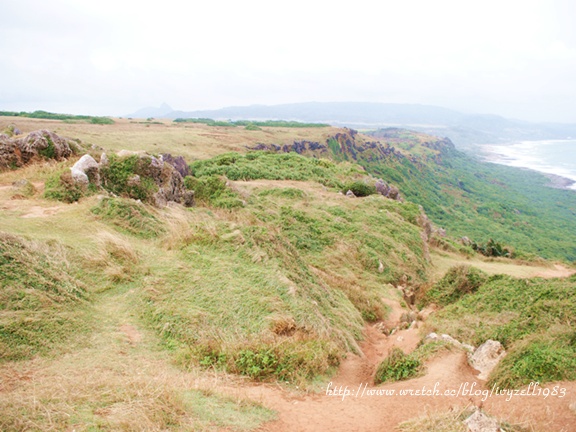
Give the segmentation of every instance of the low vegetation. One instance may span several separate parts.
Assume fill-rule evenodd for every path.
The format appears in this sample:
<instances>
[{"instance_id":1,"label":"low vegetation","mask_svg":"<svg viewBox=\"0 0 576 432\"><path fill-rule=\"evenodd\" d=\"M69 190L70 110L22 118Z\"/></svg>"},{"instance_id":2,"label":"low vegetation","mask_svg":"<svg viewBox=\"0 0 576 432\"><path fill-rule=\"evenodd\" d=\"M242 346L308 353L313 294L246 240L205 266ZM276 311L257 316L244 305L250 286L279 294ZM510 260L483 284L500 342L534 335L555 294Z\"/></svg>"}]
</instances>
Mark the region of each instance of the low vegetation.
<instances>
[{"instance_id":1,"label":"low vegetation","mask_svg":"<svg viewBox=\"0 0 576 432\"><path fill-rule=\"evenodd\" d=\"M478 271L467 270L464 276L462 267L451 271L449 275L433 287L426 295L428 301L438 300L447 306L433 316L431 321L433 328L473 345L479 345L488 339L498 340L506 347L508 354L491 375L489 385L495 384L503 388L519 387L534 381L545 382L576 379L576 339L571 321L576 309L576 278L564 279L520 279L499 275L487 277ZM461 286L467 287L462 291Z\"/></svg>"},{"instance_id":2,"label":"low vegetation","mask_svg":"<svg viewBox=\"0 0 576 432\"><path fill-rule=\"evenodd\" d=\"M399 133L394 136L398 150L384 149L379 160L370 149L342 156L351 132L325 142L339 151L342 161L267 151L227 152L210 158L193 158L183 186L195 192L196 207L152 206L150 198L159 188L149 175L148 158L110 156L109 165L101 170L102 188L77 185L70 176L71 161L47 162L1 173L2 185L9 185L21 175L32 180L0 191L6 199L0 219L7 232L0 235L0 377L10 385L0 404L0 429L175 430L253 429L274 416L262 407L196 388L208 374L217 381L226 373L310 389L317 378L332 374L347 352L357 352L365 323L383 321L390 310L384 299L398 295L395 286L421 287L415 300L419 308L434 303L443 308L428 319L429 327L476 346L490 338L501 341L509 353L490 377L490 383L509 388L529 383L576 379L576 336L571 322L576 311L576 278L545 280L490 276L468 265L458 265L433 284L429 249L437 245L473 256L473 247L461 245L454 236L466 235L478 241L489 232L495 240L476 244L477 260L508 256L504 244L513 244L519 257L531 253L570 259L573 249L570 215L575 201L552 189L540 209L529 205L528 188L519 185L522 175L476 165L460 155ZM444 343L426 343L408 355L397 349L378 367L376 383L408 379L425 372L424 361L449 347ZM374 175L400 187L404 201L388 199L376 192ZM420 204L449 230L443 240L425 222ZM49 218L27 219L22 208L53 206ZM505 185L502 196L512 199L500 217L491 212L503 202L489 200ZM59 350L78 335L87 335L74 350ZM539 231L541 216L560 223ZM27 373L34 368L45 375L28 383ZM249 122L246 129L282 126ZM150 128L186 129L176 125L149 124ZM44 197L61 201L48 203L39 197L45 180ZM426 243L426 228L434 241ZM357 198L344 196L349 189Z\"/></svg>"},{"instance_id":3,"label":"low vegetation","mask_svg":"<svg viewBox=\"0 0 576 432\"><path fill-rule=\"evenodd\" d=\"M178 118L173 121L176 123L188 123L205 124L211 126L220 126L229 127L244 126L246 130L261 130L261 127L271 127L294 128L319 128L330 127L330 124L314 123L306 123L294 121L275 120L259 121L248 120L228 121L219 121L207 118Z\"/></svg>"},{"instance_id":4,"label":"low vegetation","mask_svg":"<svg viewBox=\"0 0 576 432\"><path fill-rule=\"evenodd\" d=\"M22 112L0 111L0 116L19 117L56 120L68 121L87 122L92 124L109 125L114 124L114 120L108 117L103 117L82 115L60 114L40 110L32 112Z\"/></svg>"}]
</instances>

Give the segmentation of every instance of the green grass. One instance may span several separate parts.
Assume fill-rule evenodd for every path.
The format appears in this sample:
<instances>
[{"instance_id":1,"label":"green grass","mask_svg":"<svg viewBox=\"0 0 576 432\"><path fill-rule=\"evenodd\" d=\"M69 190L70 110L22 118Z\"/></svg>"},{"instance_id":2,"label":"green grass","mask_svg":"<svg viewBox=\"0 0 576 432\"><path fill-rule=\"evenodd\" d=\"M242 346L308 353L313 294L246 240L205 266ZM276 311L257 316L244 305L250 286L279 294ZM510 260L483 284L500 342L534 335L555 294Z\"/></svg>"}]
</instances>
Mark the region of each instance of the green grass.
<instances>
[{"instance_id":1,"label":"green grass","mask_svg":"<svg viewBox=\"0 0 576 432\"><path fill-rule=\"evenodd\" d=\"M576 278L562 279L517 279L505 276L490 276L475 292L466 294L462 298L438 312L430 321L434 327L460 340L477 346L489 339L501 341L509 353L490 376L490 384L494 383L504 387L516 387L535 381L545 382L576 379L576 338L572 322L573 318L576 313ZM440 290L441 286L435 288Z\"/></svg>"},{"instance_id":2,"label":"green grass","mask_svg":"<svg viewBox=\"0 0 576 432\"><path fill-rule=\"evenodd\" d=\"M423 293L419 293L419 304L435 303L440 306L445 306L455 302L467 294L475 292L487 279L487 275L477 268L464 265L459 265L449 269L442 279L435 284L430 289Z\"/></svg>"},{"instance_id":3,"label":"green grass","mask_svg":"<svg viewBox=\"0 0 576 432\"><path fill-rule=\"evenodd\" d=\"M72 276L66 256L66 250L58 243L48 244L28 241L20 237L0 232L0 313L0 360L19 360L29 358L36 354L49 352L57 346L61 346L71 334L87 330L86 313L88 295L84 284Z\"/></svg>"},{"instance_id":4,"label":"green grass","mask_svg":"<svg viewBox=\"0 0 576 432\"><path fill-rule=\"evenodd\" d=\"M393 348L386 359L381 362L376 371L375 382L377 384L394 381L398 381L410 379L420 374L423 366L420 360L414 355L410 354L406 354L399 348Z\"/></svg>"},{"instance_id":5,"label":"green grass","mask_svg":"<svg viewBox=\"0 0 576 432\"><path fill-rule=\"evenodd\" d=\"M255 151L244 155L237 153L227 153L208 160L194 161L191 166L194 177L201 177L217 175L223 175L232 180L248 180L261 179L276 180L317 181L327 186L334 187L342 186L340 182L345 178L365 176L365 174L360 167L349 164L337 164L327 160L310 158L294 153L277 154L259 151Z\"/></svg>"},{"instance_id":6,"label":"green grass","mask_svg":"<svg viewBox=\"0 0 576 432\"><path fill-rule=\"evenodd\" d=\"M91 212L98 217L114 226L122 232L143 238L154 238L166 231L162 223L154 213L154 210L136 201L123 198L114 198L106 197L99 200L98 204L91 208Z\"/></svg>"},{"instance_id":7,"label":"green grass","mask_svg":"<svg viewBox=\"0 0 576 432\"><path fill-rule=\"evenodd\" d=\"M37 119L64 120L62 121L79 121L102 125L111 125L115 123L110 117L102 117L81 115L61 114L53 113L39 110L32 112L22 112L0 111L0 116L23 117Z\"/></svg>"},{"instance_id":8,"label":"green grass","mask_svg":"<svg viewBox=\"0 0 576 432\"><path fill-rule=\"evenodd\" d=\"M246 130L261 130L261 127L271 127L294 128L319 128L330 127L330 124L314 123L306 123L294 121L276 120L259 121L251 120L225 121L218 121L207 118L178 118L173 121L176 123L188 123L205 124L211 126L223 126L228 127L245 126Z\"/></svg>"}]
</instances>

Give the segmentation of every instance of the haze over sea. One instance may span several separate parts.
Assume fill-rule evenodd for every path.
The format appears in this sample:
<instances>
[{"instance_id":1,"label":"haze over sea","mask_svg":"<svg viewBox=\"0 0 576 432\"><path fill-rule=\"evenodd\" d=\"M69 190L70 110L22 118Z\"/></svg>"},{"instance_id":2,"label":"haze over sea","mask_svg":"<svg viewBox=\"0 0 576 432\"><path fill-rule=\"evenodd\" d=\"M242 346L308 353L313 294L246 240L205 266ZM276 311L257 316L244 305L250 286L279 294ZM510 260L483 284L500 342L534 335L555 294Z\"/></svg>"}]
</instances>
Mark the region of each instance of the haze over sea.
<instances>
[{"instance_id":1,"label":"haze over sea","mask_svg":"<svg viewBox=\"0 0 576 432\"><path fill-rule=\"evenodd\" d=\"M491 162L516 167L527 168L547 174L551 174L571 180L574 183L565 185L565 187L576 190L576 140L546 140L542 141L526 141L504 145L488 145L484 147L487 154L487 160Z\"/></svg>"}]
</instances>

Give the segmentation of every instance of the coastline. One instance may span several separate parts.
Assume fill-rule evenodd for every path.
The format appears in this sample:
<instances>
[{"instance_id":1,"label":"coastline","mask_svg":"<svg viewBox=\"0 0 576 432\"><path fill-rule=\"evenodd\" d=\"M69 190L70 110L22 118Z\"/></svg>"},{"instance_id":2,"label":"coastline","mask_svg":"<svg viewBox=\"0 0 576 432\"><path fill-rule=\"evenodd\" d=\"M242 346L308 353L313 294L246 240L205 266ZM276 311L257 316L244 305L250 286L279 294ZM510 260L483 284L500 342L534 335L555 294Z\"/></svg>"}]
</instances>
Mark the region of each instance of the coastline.
<instances>
[{"instance_id":1,"label":"coastline","mask_svg":"<svg viewBox=\"0 0 576 432\"><path fill-rule=\"evenodd\" d=\"M540 172L532 169L532 170L545 175L551 182L546 186L553 188L570 190L574 191L576 188L576 181L571 179L554 174Z\"/></svg>"},{"instance_id":2,"label":"coastline","mask_svg":"<svg viewBox=\"0 0 576 432\"><path fill-rule=\"evenodd\" d=\"M512 151L512 146L492 145L479 145L480 152L482 153L482 159L486 162L518 168L525 169L538 173L546 177L550 182L544 186L552 188L576 191L576 175L569 171L542 164L532 155L523 154ZM521 144L535 143L539 141L533 142L525 142ZM560 174L552 171L560 171ZM563 175L565 171L567 175Z\"/></svg>"}]
</instances>

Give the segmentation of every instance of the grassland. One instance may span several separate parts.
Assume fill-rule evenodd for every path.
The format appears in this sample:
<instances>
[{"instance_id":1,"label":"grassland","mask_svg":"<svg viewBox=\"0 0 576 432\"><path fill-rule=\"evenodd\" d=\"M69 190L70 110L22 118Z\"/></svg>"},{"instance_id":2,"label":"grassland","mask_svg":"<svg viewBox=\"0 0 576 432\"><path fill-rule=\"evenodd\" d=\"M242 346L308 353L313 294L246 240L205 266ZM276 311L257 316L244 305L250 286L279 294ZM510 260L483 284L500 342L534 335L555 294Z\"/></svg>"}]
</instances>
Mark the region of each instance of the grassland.
<instances>
[{"instance_id":1,"label":"grassland","mask_svg":"<svg viewBox=\"0 0 576 432\"><path fill-rule=\"evenodd\" d=\"M178 206L158 208L98 189L72 204L45 198L45 183L75 162L44 162L0 174L0 265L3 273L0 318L1 430L252 430L275 416L262 406L224 395L219 387L246 379L314 389L314 383L331 377L348 352L359 353L364 325L384 320L389 312L386 299L400 299L396 285L429 288L430 298L446 305L429 325L475 344L488 337L500 338L510 350L510 361L504 362L493 379L497 383L519 385L547 358L573 354L573 334L569 321L574 312L573 279L543 280L484 275L472 289L455 289L457 280L440 280L449 268L462 262L476 263L491 274L505 272L524 277L551 270L553 264L541 261L487 260L449 239L426 243L419 204L391 200L377 194L351 199L341 193L349 183L374 181L367 169L352 162L305 157L294 153L247 152L246 147L261 143L289 144L296 140L325 141L340 130L329 128L294 129L265 127L257 131L199 124L143 123L121 118L113 125L80 124L49 120L0 117L0 129L15 121L23 133L44 127L112 152L123 149L185 155L194 175L186 180L197 191L197 206L188 210ZM576 379L568 373L576 365L564 360L554 374L548 371L541 379ZM419 141L412 147L429 159L438 155ZM11 183L26 178L31 184L24 195ZM415 354L424 362L426 352Z\"/></svg>"}]
</instances>

